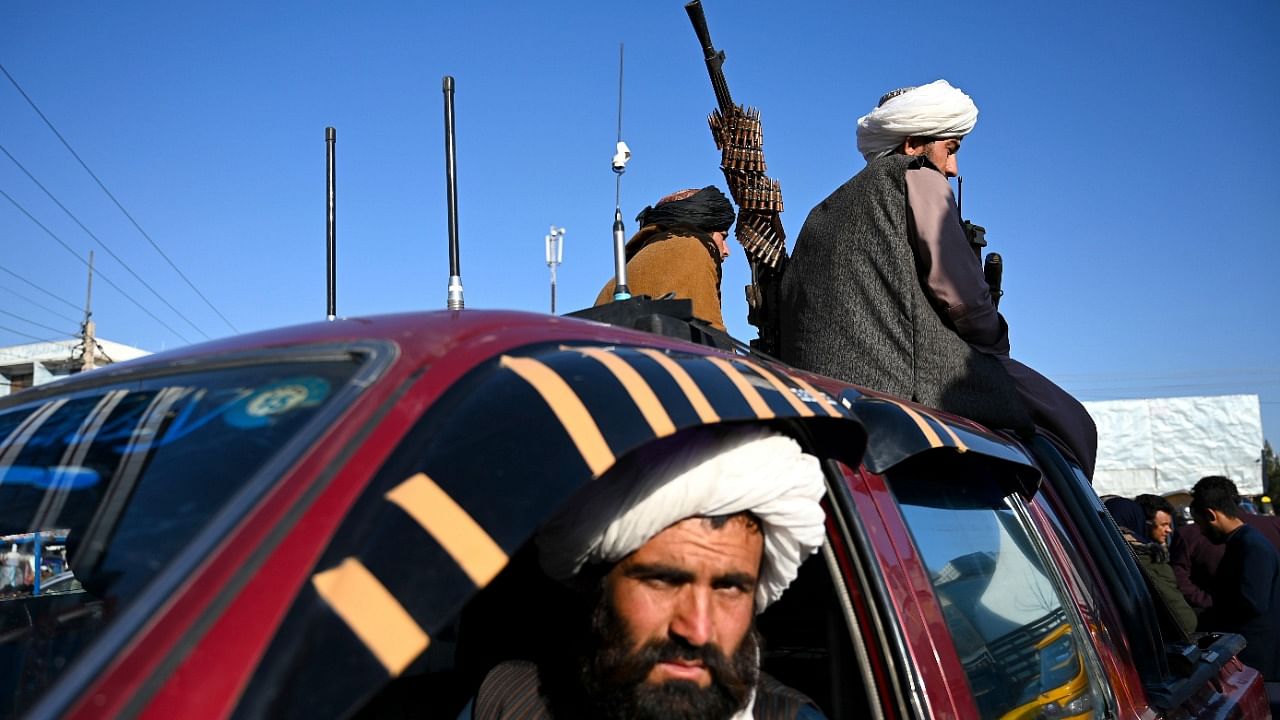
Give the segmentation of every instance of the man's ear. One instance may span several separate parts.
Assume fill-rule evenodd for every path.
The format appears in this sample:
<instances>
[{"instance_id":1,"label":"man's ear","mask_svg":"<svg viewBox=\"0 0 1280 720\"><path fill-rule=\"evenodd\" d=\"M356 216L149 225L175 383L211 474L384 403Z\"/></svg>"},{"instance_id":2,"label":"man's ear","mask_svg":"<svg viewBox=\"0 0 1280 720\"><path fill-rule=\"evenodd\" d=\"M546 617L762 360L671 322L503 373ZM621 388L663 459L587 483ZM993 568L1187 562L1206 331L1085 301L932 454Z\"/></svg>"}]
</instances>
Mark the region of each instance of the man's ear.
<instances>
[{"instance_id":1,"label":"man's ear","mask_svg":"<svg viewBox=\"0 0 1280 720\"><path fill-rule=\"evenodd\" d=\"M921 139L914 136L909 136L903 140L902 151L905 155L916 156L923 154L926 143Z\"/></svg>"}]
</instances>

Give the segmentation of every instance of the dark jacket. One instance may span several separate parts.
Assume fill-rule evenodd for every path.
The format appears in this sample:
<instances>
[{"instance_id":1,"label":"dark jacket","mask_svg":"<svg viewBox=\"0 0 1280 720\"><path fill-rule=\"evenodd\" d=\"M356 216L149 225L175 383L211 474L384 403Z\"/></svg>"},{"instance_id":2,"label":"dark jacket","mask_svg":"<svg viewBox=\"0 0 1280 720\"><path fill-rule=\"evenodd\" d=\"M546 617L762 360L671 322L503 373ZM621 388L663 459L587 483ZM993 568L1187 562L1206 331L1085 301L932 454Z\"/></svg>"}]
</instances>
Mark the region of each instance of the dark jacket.
<instances>
[{"instance_id":1,"label":"dark jacket","mask_svg":"<svg viewBox=\"0 0 1280 720\"><path fill-rule=\"evenodd\" d=\"M1030 431L1032 421L1000 359L975 349L945 324L924 293L908 235L905 172L927 161L899 154L874 160L811 211L799 235L782 281L782 359L796 366L972 418L990 426Z\"/></svg>"},{"instance_id":2,"label":"dark jacket","mask_svg":"<svg viewBox=\"0 0 1280 720\"><path fill-rule=\"evenodd\" d=\"M1239 657L1246 664L1258 670L1268 682L1280 682L1280 552L1257 530L1246 524L1237 529L1227 538L1223 555L1210 589L1214 605L1200 616L1199 630L1233 632L1244 636L1248 644Z\"/></svg>"},{"instance_id":3,"label":"dark jacket","mask_svg":"<svg viewBox=\"0 0 1280 720\"><path fill-rule=\"evenodd\" d=\"M471 717L475 720L551 720L553 716L542 693L542 684L537 664L525 661L509 661L499 665L489 672L475 698ZM762 672L757 686L753 715L756 720L803 720L823 717L811 700L801 693L780 683Z\"/></svg>"},{"instance_id":4,"label":"dark jacket","mask_svg":"<svg viewBox=\"0 0 1280 720\"><path fill-rule=\"evenodd\" d=\"M1207 539L1197 525L1187 525L1176 528L1171 546L1171 562L1179 589L1192 607L1200 611L1212 606L1213 602L1208 590L1225 551L1225 544L1216 544ZM1246 524L1258 531L1280 552L1280 517L1243 513L1239 516Z\"/></svg>"}]
</instances>

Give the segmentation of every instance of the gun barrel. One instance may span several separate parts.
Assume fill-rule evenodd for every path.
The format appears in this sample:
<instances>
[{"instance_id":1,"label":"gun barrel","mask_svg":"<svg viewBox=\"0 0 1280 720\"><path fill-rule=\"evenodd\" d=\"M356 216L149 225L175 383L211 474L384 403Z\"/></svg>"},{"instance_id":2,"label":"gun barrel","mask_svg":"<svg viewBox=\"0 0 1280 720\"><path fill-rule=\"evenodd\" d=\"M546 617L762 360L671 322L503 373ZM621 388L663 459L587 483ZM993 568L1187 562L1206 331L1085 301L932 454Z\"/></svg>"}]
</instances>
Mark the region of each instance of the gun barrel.
<instances>
[{"instance_id":1,"label":"gun barrel","mask_svg":"<svg viewBox=\"0 0 1280 720\"><path fill-rule=\"evenodd\" d=\"M704 53L704 58L719 108L723 113L728 114L734 106L722 69L725 58L723 51L717 51L712 42L703 9L700 0L690 0L685 7Z\"/></svg>"}]
</instances>

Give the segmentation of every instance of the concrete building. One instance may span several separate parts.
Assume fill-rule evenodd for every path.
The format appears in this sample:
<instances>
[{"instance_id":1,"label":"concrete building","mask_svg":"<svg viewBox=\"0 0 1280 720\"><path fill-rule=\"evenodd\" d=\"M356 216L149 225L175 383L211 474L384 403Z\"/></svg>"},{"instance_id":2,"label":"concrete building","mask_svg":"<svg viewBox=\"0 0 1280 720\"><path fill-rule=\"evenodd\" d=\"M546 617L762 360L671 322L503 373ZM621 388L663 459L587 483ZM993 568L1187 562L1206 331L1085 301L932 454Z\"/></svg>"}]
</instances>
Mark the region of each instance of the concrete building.
<instances>
[{"instance_id":1,"label":"concrete building","mask_svg":"<svg viewBox=\"0 0 1280 720\"><path fill-rule=\"evenodd\" d=\"M65 376L80 372L84 364L80 354L81 340L74 338L56 342L40 342L4 347L0 347L0 398L29 387L43 384ZM149 355L148 351L99 338L93 360L97 367Z\"/></svg>"}]
</instances>

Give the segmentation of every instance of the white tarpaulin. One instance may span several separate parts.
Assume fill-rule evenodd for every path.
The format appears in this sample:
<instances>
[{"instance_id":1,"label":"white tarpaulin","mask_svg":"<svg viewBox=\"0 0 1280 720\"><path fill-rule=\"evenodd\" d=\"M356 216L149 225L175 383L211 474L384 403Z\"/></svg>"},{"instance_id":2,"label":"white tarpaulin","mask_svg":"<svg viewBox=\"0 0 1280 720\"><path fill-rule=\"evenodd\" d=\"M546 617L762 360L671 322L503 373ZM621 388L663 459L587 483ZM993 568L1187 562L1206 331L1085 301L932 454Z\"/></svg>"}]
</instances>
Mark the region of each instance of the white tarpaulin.
<instances>
[{"instance_id":1,"label":"white tarpaulin","mask_svg":"<svg viewBox=\"0 0 1280 720\"><path fill-rule=\"evenodd\" d=\"M1221 475L1233 480L1243 495L1263 493L1261 454L1264 440L1258 395L1230 395L1225 396L1164 398L1085 402L1096 424L1099 437L1099 450L1093 485L1100 495L1115 494L1131 497L1143 493L1163 494L1168 492L1189 490L1202 476Z\"/></svg>"}]
</instances>

